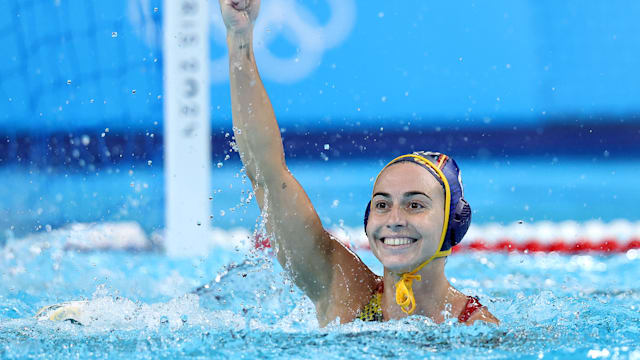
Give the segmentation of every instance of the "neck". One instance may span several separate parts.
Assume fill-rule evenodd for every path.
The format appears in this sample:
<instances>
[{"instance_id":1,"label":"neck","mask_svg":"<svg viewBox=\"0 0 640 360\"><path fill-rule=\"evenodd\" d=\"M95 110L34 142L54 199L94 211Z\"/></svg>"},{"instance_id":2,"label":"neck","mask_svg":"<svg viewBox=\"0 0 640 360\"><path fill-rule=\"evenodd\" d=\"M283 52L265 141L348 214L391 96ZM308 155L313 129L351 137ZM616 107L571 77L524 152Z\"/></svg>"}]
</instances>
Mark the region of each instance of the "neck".
<instances>
[{"instance_id":1,"label":"neck","mask_svg":"<svg viewBox=\"0 0 640 360\"><path fill-rule=\"evenodd\" d=\"M438 323L444 321L444 317L442 313L446 306L453 299L448 299L454 290L450 285L444 273L444 268L445 258L436 258L416 273L421 276L421 281L413 280L413 291L416 301L416 306L415 311L410 315L419 315L426 316ZM385 268L384 273L384 280L383 309L387 318L396 319L403 318L407 316L396 303L395 298L395 285L400 279L401 273L394 272Z\"/></svg>"}]
</instances>

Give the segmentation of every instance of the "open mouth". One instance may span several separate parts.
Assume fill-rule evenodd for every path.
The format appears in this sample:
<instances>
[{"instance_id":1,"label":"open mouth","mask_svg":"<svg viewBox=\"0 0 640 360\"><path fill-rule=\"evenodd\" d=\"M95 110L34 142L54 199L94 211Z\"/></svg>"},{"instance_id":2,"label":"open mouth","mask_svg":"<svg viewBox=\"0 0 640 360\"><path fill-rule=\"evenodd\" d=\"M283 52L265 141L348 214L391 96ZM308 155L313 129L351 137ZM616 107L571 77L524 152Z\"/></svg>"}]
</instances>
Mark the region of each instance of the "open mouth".
<instances>
[{"instance_id":1,"label":"open mouth","mask_svg":"<svg viewBox=\"0 0 640 360\"><path fill-rule=\"evenodd\" d=\"M408 245L416 242L418 240L417 239L406 237L384 237L379 239L381 240L380 241L384 243L385 245L390 246L399 246Z\"/></svg>"}]
</instances>

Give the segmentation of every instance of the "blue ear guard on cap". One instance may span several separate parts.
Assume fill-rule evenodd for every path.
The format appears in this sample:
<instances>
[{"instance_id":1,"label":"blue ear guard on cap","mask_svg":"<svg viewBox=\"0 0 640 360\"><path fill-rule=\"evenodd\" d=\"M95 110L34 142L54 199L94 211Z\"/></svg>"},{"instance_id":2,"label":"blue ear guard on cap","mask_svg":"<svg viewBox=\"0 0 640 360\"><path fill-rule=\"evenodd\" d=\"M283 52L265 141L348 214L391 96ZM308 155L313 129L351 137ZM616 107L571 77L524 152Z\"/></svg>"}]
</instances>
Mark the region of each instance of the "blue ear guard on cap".
<instances>
[{"instance_id":1,"label":"blue ear guard on cap","mask_svg":"<svg viewBox=\"0 0 640 360\"><path fill-rule=\"evenodd\" d=\"M449 185L451 200L447 232L441 247L440 251L447 251L460 242L466 233L471 222L471 210L470 206L464 198L464 192L461 177L461 173L455 160L441 153L420 151L412 154L427 159L438 166L446 178ZM435 176L438 181L442 184L442 180L436 175L433 170L411 157L405 157L387 164L385 168L393 164L404 161L408 161L416 163L426 169ZM371 201L370 200L365 210L364 223L365 233L370 212Z\"/></svg>"}]
</instances>

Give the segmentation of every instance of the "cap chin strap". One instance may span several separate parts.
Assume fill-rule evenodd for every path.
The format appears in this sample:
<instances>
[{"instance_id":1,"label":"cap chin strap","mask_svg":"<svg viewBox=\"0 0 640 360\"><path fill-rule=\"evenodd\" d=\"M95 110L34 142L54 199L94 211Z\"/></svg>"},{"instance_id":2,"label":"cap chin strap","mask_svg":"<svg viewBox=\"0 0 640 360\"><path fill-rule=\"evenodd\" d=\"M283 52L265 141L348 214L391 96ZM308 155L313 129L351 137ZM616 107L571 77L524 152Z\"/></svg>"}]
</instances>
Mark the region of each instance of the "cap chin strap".
<instances>
[{"instance_id":1,"label":"cap chin strap","mask_svg":"<svg viewBox=\"0 0 640 360\"><path fill-rule=\"evenodd\" d=\"M427 260L410 272L402 273L401 278L396 284L396 302L406 314L410 314L415 311L416 303L412 287L413 280L421 281L421 275L415 274L437 257L446 257L451 253L451 249L445 251L441 251L447 231L450 213L451 193L449 185L446 177L440 168L444 163L446 159L446 155L439 155L438 167L426 158L415 154L408 154L396 158L387 164L383 169L403 158L412 158L420 164L427 166L435 171L443 182L445 190L445 197L444 220L443 228L438 248L439 250Z\"/></svg>"},{"instance_id":2,"label":"cap chin strap","mask_svg":"<svg viewBox=\"0 0 640 360\"><path fill-rule=\"evenodd\" d=\"M401 308L401 310L407 314L411 314L415 309L416 303L412 288L412 284L413 280L421 281L421 275L415 274L434 259L450 255L451 251L449 248L449 250L436 252L433 256L410 272L402 273L401 278L396 284L396 302Z\"/></svg>"}]
</instances>

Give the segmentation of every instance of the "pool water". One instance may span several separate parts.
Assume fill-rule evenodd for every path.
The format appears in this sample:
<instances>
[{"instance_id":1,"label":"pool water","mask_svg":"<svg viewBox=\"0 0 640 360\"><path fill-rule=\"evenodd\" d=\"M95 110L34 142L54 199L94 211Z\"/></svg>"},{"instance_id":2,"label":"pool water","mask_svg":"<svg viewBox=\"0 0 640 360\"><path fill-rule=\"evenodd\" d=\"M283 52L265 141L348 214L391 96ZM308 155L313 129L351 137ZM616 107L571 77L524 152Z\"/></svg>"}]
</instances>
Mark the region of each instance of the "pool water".
<instances>
[{"instance_id":1,"label":"pool water","mask_svg":"<svg viewBox=\"0 0 640 360\"><path fill-rule=\"evenodd\" d=\"M481 324L465 327L451 323L435 325L420 316L381 324L355 323L318 328L312 304L288 280L272 257L236 240L246 238L257 222L257 205L244 203L250 187L237 162L229 161L214 170L212 193L212 226L223 230L215 233L211 253L180 259L166 256L156 243L123 245L116 250L97 251L77 244L93 244L107 235L108 223L138 222L141 227L125 227L123 234L155 238L163 233L163 190L162 169L154 165L113 167L84 172L53 169L0 168L4 186L0 188L0 358L102 358L148 359L189 357L198 358L408 358L615 358L640 360L640 288L636 283L640 267L640 249L610 255L506 254L478 252L453 254L448 260L446 274L460 291L477 296L502 322L499 327ZM464 175L466 196L473 207L473 224L575 220L579 221L640 220L640 213L632 211L640 199L636 180L640 172L638 162L577 159L524 159L488 160L458 159ZM325 226L359 229L373 180L384 161L329 161L289 163L291 170L306 189ZM40 306L72 300L87 300L84 326L33 319ZM368 251L359 254L378 274L382 267ZM75 223L98 222L95 226L78 225L68 229Z\"/></svg>"},{"instance_id":2,"label":"pool water","mask_svg":"<svg viewBox=\"0 0 640 360\"><path fill-rule=\"evenodd\" d=\"M297 358L301 359L384 358L608 358L640 359L640 291L636 277L640 268L640 250L610 256L473 253L456 254L449 258L446 269L450 281L463 292L476 295L502 322L500 326L478 324L470 327L450 323L438 325L419 317L379 324L357 322L318 328L312 305L283 275L281 268L270 255L241 248L233 249L218 248L204 258L174 259L155 252L81 252L64 250L69 235L59 236L53 231L50 235L10 240L0 252L0 358L7 359L31 357L48 358L106 358L147 359L189 357L196 358ZM84 326L35 320L31 318L41 306L62 301L88 299L85 314L88 320ZM369 252L362 252L362 259L379 273L382 268ZM204 284L208 285L195 293L195 289Z\"/></svg>"}]
</instances>

